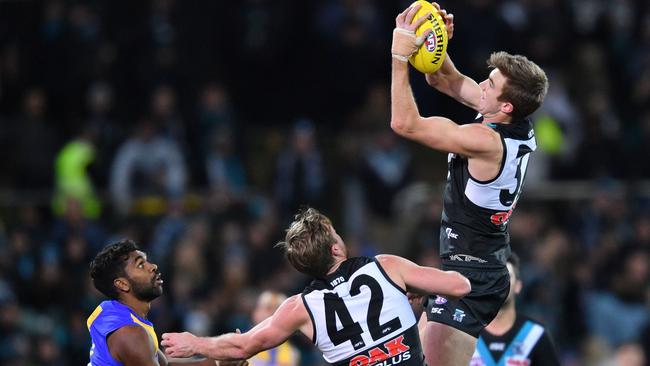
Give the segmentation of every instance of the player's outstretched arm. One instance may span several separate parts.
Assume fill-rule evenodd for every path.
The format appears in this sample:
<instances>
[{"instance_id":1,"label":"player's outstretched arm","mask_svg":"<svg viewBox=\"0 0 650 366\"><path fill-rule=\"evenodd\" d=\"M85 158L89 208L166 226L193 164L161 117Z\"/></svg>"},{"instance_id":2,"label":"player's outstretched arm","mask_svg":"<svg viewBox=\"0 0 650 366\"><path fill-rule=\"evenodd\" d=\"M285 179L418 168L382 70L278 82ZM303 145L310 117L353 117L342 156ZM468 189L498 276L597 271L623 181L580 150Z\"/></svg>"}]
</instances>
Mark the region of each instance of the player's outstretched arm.
<instances>
[{"instance_id":1,"label":"player's outstretched arm","mask_svg":"<svg viewBox=\"0 0 650 366\"><path fill-rule=\"evenodd\" d=\"M294 295L286 300L276 311L272 316L266 319L244 334L230 333L215 337L198 337L188 332L180 333L163 333L161 345L166 346L165 355L173 357L189 357L197 353L216 360L230 360L247 359L260 352L274 347L282 343L296 331L301 330L305 333L311 329L306 326L310 321L309 316L299 295Z\"/></svg>"},{"instance_id":2,"label":"player's outstretched arm","mask_svg":"<svg viewBox=\"0 0 650 366\"><path fill-rule=\"evenodd\" d=\"M180 358L166 357L164 353L160 350L158 350L158 359L161 366L177 366L181 365L196 366L246 366L250 364L246 360L219 361L202 357L184 358Z\"/></svg>"},{"instance_id":3,"label":"player's outstretched arm","mask_svg":"<svg viewBox=\"0 0 650 366\"><path fill-rule=\"evenodd\" d=\"M391 255L380 255L376 257L380 264L394 281L398 284L403 284L406 290L426 294L437 294L446 296L452 298L459 298L468 294L471 290L471 286L468 279L456 271L443 271L432 267L420 266L413 262L402 257Z\"/></svg>"},{"instance_id":4,"label":"player's outstretched arm","mask_svg":"<svg viewBox=\"0 0 650 366\"><path fill-rule=\"evenodd\" d=\"M474 80L459 72L456 68L448 53L447 53L441 67L437 72L430 74L425 74L427 83L439 91L453 98L459 102L475 110L477 110L480 99L481 93L480 87ZM454 15L441 8L439 4L433 1L432 5L444 19L449 41L452 39L454 31Z\"/></svg>"}]
</instances>

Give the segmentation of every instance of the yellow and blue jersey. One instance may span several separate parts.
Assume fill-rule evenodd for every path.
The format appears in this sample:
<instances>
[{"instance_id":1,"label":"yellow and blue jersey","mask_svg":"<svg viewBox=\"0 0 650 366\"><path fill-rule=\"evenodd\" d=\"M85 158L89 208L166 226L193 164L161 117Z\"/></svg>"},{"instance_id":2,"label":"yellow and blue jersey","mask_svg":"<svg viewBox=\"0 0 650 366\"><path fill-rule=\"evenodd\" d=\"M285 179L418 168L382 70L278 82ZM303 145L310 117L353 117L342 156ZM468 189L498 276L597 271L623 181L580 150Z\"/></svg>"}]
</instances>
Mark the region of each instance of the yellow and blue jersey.
<instances>
[{"instance_id":1,"label":"yellow and blue jersey","mask_svg":"<svg viewBox=\"0 0 650 366\"><path fill-rule=\"evenodd\" d=\"M284 343L274 348L261 352L250 359L248 361L251 366L294 366L299 364L299 354L297 350L287 342Z\"/></svg>"},{"instance_id":2,"label":"yellow and blue jersey","mask_svg":"<svg viewBox=\"0 0 650 366\"><path fill-rule=\"evenodd\" d=\"M159 346L157 337L151 322L138 316L132 309L116 300L103 301L93 312L87 320L87 326L91 335L92 345L90 352L90 362L87 366L121 366L122 364L111 356L107 343L107 336L122 327L137 325L143 327L151 338L155 347L154 357L156 357Z\"/></svg>"}]
</instances>

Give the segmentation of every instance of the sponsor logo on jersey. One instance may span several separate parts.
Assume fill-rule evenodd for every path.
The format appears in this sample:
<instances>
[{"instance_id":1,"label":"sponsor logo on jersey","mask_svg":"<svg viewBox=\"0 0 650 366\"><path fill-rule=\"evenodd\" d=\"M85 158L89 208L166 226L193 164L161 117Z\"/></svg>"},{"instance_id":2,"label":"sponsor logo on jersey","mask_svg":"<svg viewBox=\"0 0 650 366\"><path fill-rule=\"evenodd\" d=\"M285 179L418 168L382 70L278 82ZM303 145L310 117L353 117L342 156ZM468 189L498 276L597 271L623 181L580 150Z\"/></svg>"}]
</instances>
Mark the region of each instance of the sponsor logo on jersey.
<instances>
[{"instance_id":1,"label":"sponsor logo on jersey","mask_svg":"<svg viewBox=\"0 0 650 366\"><path fill-rule=\"evenodd\" d=\"M434 314L442 314L442 312L444 309L445 308L436 307L432 307L431 309L431 313Z\"/></svg>"},{"instance_id":2,"label":"sponsor logo on jersey","mask_svg":"<svg viewBox=\"0 0 650 366\"><path fill-rule=\"evenodd\" d=\"M487 261L480 258L465 254L453 254L449 256L449 260L455 261L470 262L487 263Z\"/></svg>"},{"instance_id":3,"label":"sponsor logo on jersey","mask_svg":"<svg viewBox=\"0 0 650 366\"><path fill-rule=\"evenodd\" d=\"M510 357L507 357L505 361L505 365L512 366L529 366L532 362L528 359L522 359Z\"/></svg>"},{"instance_id":4,"label":"sponsor logo on jersey","mask_svg":"<svg viewBox=\"0 0 650 366\"><path fill-rule=\"evenodd\" d=\"M434 301L435 304L440 305L445 304L447 301L448 300L444 297L437 295L436 294L436 299Z\"/></svg>"},{"instance_id":5,"label":"sponsor logo on jersey","mask_svg":"<svg viewBox=\"0 0 650 366\"><path fill-rule=\"evenodd\" d=\"M501 226L507 224L510 217L513 211L513 209L508 210L510 211L504 212L498 212L490 216L490 219L491 223L497 226Z\"/></svg>"},{"instance_id":6,"label":"sponsor logo on jersey","mask_svg":"<svg viewBox=\"0 0 650 366\"><path fill-rule=\"evenodd\" d=\"M494 351L504 351L505 349L505 343L501 342L494 342L489 344L489 350Z\"/></svg>"},{"instance_id":7,"label":"sponsor logo on jersey","mask_svg":"<svg viewBox=\"0 0 650 366\"><path fill-rule=\"evenodd\" d=\"M456 233L454 233L452 228L446 228L445 231L447 235L448 239L458 239L458 234Z\"/></svg>"},{"instance_id":8,"label":"sponsor logo on jersey","mask_svg":"<svg viewBox=\"0 0 650 366\"><path fill-rule=\"evenodd\" d=\"M386 366L397 365L411 358L410 351L410 346L403 343L404 339L404 335L400 335L400 336L389 341L380 346L370 349L367 353L367 355L358 355L350 360L349 366L365 366L369 365L378 366Z\"/></svg>"},{"instance_id":9,"label":"sponsor logo on jersey","mask_svg":"<svg viewBox=\"0 0 650 366\"><path fill-rule=\"evenodd\" d=\"M466 315L464 311L460 309L455 309L455 311L453 315L453 320L458 322L462 322L464 317Z\"/></svg>"},{"instance_id":10,"label":"sponsor logo on jersey","mask_svg":"<svg viewBox=\"0 0 650 366\"><path fill-rule=\"evenodd\" d=\"M482 356L473 356L469 364L469 366L486 366L481 357Z\"/></svg>"}]
</instances>

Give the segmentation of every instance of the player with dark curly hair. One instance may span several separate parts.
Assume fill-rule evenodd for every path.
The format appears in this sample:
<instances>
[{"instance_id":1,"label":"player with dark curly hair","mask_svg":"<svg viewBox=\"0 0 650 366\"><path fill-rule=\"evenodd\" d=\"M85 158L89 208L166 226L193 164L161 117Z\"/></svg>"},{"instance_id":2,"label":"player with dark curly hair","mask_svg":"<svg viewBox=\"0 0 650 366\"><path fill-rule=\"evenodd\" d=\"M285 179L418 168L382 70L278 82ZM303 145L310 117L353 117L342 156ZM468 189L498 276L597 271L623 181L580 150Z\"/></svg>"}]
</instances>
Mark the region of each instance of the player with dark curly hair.
<instances>
[{"instance_id":1,"label":"player with dark curly hair","mask_svg":"<svg viewBox=\"0 0 650 366\"><path fill-rule=\"evenodd\" d=\"M94 286L110 299L101 303L88 318L87 324L92 340L89 366L130 366L134 365L145 366L158 366L181 360L167 359L159 347L159 342L152 323L147 318L151 302L163 294L163 281L157 265L148 261L145 253L132 240L121 240L102 249L90 264L90 273ZM215 361L204 359L196 361L195 365L215 365Z\"/></svg>"}]
</instances>

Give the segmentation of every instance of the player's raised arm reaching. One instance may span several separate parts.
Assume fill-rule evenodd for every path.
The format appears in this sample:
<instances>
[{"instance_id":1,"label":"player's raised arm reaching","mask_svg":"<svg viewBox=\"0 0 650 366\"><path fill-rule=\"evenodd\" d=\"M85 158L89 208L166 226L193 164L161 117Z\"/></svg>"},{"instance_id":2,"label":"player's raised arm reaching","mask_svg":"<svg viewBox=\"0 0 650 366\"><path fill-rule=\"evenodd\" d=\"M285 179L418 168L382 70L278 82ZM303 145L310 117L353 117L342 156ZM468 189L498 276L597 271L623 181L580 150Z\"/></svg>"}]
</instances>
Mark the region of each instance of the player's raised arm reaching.
<instances>
[{"instance_id":1,"label":"player's raised arm reaching","mask_svg":"<svg viewBox=\"0 0 650 366\"><path fill-rule=\"evenodd\" d=\"M413 18L418 8L417 5L406 10L397 16L392 49L393 54L392 69L393 67L391 90L391 128L400 135L423 144L437 150L457 153L467 156L476 156L480 161L481 169L497 171L481 165L490 165L488 161L498 160L502 154L502 148L499 135L486 126L479 124L460 126L445 117L431 117L425 118L420 115L410 86L408 58L418 47L416 38L402 36L403 32L397 32L401 29L408 32L414 31L419 25L419 21L413 23ZM484 174L494 173L490 171Z\"/></svg>"}]
</instances>

